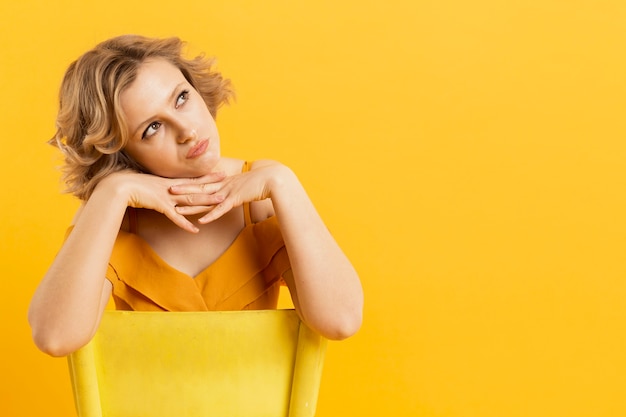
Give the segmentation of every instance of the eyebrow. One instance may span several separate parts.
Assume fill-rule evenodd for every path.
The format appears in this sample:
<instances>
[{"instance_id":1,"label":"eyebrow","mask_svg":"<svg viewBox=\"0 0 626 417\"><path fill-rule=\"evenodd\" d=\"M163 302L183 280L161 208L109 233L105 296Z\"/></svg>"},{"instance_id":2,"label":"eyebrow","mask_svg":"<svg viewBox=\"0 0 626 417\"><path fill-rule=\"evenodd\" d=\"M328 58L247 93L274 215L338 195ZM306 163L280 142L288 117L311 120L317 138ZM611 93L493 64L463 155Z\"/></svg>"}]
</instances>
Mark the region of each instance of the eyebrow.
<instances>
[{"instance_id":1,"label":"eyebrow","mask_svg":"<svg viewBox=\"0 0 626 417\"><path fill-rule=\"evenodd\" d=\"M176 96L181 87L187 83L187 81L185 80L176 85L172 91L167 99L168 103L172 101ZM139 124L135 130L131 135L132 138L136 137L137 133L147 124L151 122L154 118L154 116L151 116Z\"/></svg>"}]
</instances>

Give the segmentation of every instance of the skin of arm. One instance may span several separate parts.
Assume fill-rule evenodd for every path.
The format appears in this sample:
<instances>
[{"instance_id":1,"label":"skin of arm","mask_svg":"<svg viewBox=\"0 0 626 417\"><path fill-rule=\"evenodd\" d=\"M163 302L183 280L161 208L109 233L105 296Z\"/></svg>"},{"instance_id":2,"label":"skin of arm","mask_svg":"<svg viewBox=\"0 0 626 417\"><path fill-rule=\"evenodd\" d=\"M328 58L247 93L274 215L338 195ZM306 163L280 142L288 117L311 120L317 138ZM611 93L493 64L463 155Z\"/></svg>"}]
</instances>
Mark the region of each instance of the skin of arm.
<instances>
[{"instance_id":1,"label":"skin of arm","mask_svg":"<svg viewBox=\"0 0 626 417\"><path fill-rule=\"evenodd\" d=\"M287 169L284 175L271 184L271 198L291 262L292 272L285 277L294 298L294 302L304 321L311 327L330 339L341 340L353 335L360 328L362 319L363 293L357 273L324 224L294 173Z\"/></svg>"},{"instance_id":2,"label":"skin of arm","mask_svg":"<svg viewBox=\"0 0 626 417\"><path fill-rule=\"evenodd\" d=\"M126 204L122 196L104 187L98 187L77 215L74 227L36 291L31 301L28 317L34 341L39 349L53 356L64 356L79 348L90 340L94 335L111 291L111 284L104 278L111 251L125 212Z\"/></svg>"}]
</instances>

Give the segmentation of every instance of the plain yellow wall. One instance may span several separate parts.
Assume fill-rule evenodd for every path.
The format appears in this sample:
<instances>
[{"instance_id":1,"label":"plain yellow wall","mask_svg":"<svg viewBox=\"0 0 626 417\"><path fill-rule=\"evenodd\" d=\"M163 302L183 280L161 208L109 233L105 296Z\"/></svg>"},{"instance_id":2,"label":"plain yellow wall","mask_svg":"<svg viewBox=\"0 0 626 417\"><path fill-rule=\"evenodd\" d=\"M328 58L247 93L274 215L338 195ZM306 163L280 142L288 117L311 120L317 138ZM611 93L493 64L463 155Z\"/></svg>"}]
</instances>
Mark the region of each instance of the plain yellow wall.
<instances>
[{"instance_id":1,"label":"plain yellow wall","mask_svg":"<svg viewBox=\"0 0 626 417\"><path fill-rule=\"evenodd\" d=\"M1 301L0 416L69 416L74 414L65 360L48 358L33 347L26 321L28 300L57 250L77 202L59 193L58 156L44 141L53 134L57 90L64 69L79 54L107 37L130 32L158 36L177 35L190 42L190 49L218 56L219 68L234 81L239 101L218 116L224 154L250 159L275 157L295 169L339 242L359 269L366 293L365 323L355 338L330 345L317 416L531 417L626 416L626 197L626 122L626 3L622 0L522 0L254 1L4 0L0 6L1 229L2 272Z\"/></svg>"}]
</instances>

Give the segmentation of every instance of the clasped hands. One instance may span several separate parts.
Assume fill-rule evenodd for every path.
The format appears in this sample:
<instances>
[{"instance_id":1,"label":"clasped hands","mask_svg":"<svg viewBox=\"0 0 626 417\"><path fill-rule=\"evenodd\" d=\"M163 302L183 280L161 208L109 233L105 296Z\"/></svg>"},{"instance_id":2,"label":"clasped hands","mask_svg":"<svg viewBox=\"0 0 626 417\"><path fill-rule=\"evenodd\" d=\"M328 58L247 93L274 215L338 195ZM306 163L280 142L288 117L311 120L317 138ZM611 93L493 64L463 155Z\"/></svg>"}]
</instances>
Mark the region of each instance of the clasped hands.
<instances>
[{"instance_id":1,"label":"clasped hands","mask_svg":"<svg viewBox=\"0 0 626 417\"><path fill-rule=\"evenodd\" d=\"M98 189L114 189L116 195L124 195L128 206L153 210L160 212L181 228L194 233L200 230L186 216L203 215L196 221L200 224L206 224L218 219L232 209L245 203L272 198L273 189L277 186L283 186L291 181L286 178L295 178L292 171L282 164L272 161L257 161L250 171L228 175L223 172L215 172L194 178L168 178L146 173L139 173L126 170L111 174L98 185Z\"/></svg>"},{"instance_id":2,"label":"clasped hands","mask_svg":"<svg viewBox=\"0 0 626 417\"><path fill-rule=\"evenodd\" d=\"M196 221L200 224L205 224L216 220L234 208L246 203L270 198L273 185L277 183L278 178L292 171L283 165L272 161L266 161L256 164L249 172L228 175L223 172L214 172L197 178L164 178L149 174L134 174L132 191L129 197L129 205L138 208L152 209L161 212L181 228L194 233L200 230L185 216L203 215Z\"/></svg>"}]
</instances>

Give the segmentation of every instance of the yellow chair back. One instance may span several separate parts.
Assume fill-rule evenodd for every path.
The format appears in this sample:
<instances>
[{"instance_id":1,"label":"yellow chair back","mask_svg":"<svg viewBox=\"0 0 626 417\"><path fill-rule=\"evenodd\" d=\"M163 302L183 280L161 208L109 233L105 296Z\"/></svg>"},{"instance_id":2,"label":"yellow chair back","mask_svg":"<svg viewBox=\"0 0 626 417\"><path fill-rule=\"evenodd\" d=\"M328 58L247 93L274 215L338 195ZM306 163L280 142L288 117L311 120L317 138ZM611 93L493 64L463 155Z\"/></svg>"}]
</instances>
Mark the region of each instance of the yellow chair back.
<instances>
[{"instance_id":1,"label":"yellow chair back","mask_svg":"<svg viewBox=\"0 0 626 417\"><path fill-rule=\"evenodd\" d=\"M68 357L71 379L78 417L186 417L205 416L228 417L312 417L315 412L327 341L304 325L294 310L265 310L226 312L143 312L105 311L96 335L91 342Z\"/></svg>"}]
</instances>

